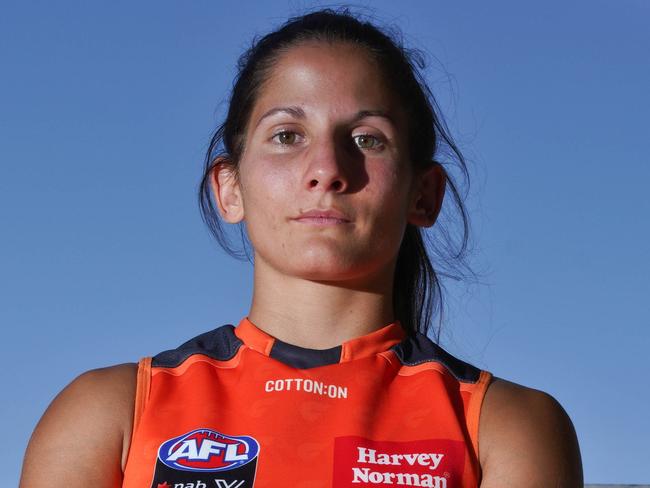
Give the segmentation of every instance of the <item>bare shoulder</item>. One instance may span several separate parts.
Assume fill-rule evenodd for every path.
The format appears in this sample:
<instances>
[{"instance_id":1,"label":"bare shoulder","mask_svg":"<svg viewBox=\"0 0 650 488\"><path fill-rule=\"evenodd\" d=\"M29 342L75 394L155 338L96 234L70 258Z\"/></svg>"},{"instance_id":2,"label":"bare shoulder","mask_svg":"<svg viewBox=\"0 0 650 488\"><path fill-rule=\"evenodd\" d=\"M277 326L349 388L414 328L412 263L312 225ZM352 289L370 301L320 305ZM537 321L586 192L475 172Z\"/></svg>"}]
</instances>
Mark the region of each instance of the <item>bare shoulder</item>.
<instances>
[{"instance_id":1,"label":"bare shoulder","mask_svg":"<svg viewBox=\"0 0 650 488\"><path fill-rule=\"evenodd\" d=\"M483 476L481 488L535 488L539 487L576 488L583 486L581 459L576 435L572 422L561 405L550 394L496 378L487 390L481 412L479 428L479 453Z\"/></svg>"},{"instance_id":2,"label":"bare shoulder","mask_svg":"<svg viewBox=\"0 0 650 488\"><path fill-rule=\"evenodd\" d=\"M102 488L121 486L122 470L126 455L132 427L137 375L137 364L127 363L82 373L58 394L44 413L33 433L26 451L20 484L20 488L37 488L51 486L52 480L57 480L57 484L73 488L91 486Z\"/></svg>"}]
</instances>

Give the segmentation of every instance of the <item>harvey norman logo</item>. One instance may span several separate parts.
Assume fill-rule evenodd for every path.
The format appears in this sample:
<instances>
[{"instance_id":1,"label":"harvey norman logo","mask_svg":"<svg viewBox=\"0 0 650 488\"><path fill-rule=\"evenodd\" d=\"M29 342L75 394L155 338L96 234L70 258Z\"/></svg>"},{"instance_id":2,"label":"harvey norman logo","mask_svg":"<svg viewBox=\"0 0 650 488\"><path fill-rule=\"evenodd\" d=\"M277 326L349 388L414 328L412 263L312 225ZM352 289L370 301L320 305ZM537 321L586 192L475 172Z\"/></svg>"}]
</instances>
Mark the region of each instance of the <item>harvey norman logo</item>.
<instances>
[{"instance_id":1,"label":"harvey norman logo","mask_svg":"<svg viewBox=\"0 0 650 488\"><path fill-rule=\"evenodd\" d=\"M440 476L435 476L428 474L420 475L415 473L391 472L381 472L368 468L352 467L353 483L392 484L414 486L421 486L441 488L447 488L447 478ZM379 453L374 449L358 447L358 454L357 463L384 466L422 466L433 470L437 469L445 455L441 453L420 453L398 454Z\"/></svg>"},{"instance_id":2,"label":"harvey norman logo","mask_svg":"<svg viewBox=\"0 0 650 488\"><path fill-rule=\"evenodd\" d=\"M404 486L442 488L452 488L460 486L464 463L465 452L463 443L446 439L421 440L409 442L375 441L354 436L336 438L335 445L335 487L384 486Z\"/></svg>"}]
</instances>

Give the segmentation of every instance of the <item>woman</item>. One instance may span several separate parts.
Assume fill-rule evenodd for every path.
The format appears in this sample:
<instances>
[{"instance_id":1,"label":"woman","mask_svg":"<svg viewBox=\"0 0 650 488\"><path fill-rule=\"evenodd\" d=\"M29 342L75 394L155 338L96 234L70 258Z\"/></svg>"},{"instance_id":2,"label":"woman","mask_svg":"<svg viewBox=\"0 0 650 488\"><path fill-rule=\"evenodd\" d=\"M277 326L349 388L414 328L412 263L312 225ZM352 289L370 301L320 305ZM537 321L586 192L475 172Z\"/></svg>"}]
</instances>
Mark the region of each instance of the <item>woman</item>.
<instances>
[{"instance_id":1,"label":"woman","mask_svg":"<svg viewBox=\"0 0 650 488\"><path fill-rule=\"evenodd\" d=\"M229 249L213 210L228 224L244 223L254 252L254 290L250 312L236 327L223 326L141 362L87 372L75 380L53 401L34 432L26 454L21 487L63 486L185 488L268 486L406 486L508 488L582 486L580 457L574 430L565 412L551 396L494 377L447 354L424 335L429 322L430 298L439 299L438 280L424 248L420 229L435 224L446 191L460 203L454 184L436 158L444 142L463 161L434 111L435 103L404 49L375 27L346 13L326 10L289 20L283 27L259 40L242 58L227 117L211 142L202 189L202 206L206 219L222 245Z\"/></svg>"}]
</instances>

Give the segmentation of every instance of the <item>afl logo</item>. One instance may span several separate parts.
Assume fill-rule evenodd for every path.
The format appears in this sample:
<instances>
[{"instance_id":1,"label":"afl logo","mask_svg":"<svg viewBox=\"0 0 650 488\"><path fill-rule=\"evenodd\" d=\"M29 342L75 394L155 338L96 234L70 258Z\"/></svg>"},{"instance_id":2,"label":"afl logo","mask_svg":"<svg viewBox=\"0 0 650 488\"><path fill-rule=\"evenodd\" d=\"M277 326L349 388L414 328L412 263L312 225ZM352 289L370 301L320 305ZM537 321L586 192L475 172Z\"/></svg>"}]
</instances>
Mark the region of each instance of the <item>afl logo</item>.
<instances>
[{"instance_id":1,"label":"afl logo","mask_svg":"<svg viewBox=\"0 0 650 488\"><path fill-rule=\"evenodd\" d=\"M247 436L230 436L208 429L198 429L168 440L161 445L158 452L158 458L165 465L173 469L187 471L210 472L226 471L240 467L255 459L259 452L259 444L254 438Z\"/></svg>"}]
</instances>

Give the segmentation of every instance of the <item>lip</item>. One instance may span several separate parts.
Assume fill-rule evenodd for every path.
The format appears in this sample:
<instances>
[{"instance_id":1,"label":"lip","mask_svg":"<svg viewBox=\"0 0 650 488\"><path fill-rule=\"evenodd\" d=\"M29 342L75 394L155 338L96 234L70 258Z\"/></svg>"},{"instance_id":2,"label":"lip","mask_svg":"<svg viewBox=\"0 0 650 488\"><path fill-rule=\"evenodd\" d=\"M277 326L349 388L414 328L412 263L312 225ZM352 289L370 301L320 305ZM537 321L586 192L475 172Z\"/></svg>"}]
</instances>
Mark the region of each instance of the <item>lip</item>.
<instances>
[{"instance_id":1,"label":"lip","mask_svg":"<svg viewBox=\"0 0 650 488\"><path fill-rule=\"evenodd\" d=\"M321 225L337 225L350 223L352 221L342 212L335 209L310 209L299 214L298 217L293 218L292 220L302 223Z\"/></svg>"}]
</instances>

